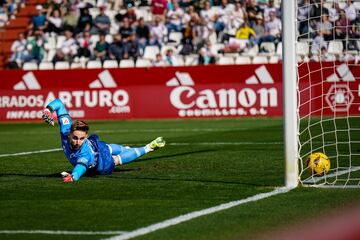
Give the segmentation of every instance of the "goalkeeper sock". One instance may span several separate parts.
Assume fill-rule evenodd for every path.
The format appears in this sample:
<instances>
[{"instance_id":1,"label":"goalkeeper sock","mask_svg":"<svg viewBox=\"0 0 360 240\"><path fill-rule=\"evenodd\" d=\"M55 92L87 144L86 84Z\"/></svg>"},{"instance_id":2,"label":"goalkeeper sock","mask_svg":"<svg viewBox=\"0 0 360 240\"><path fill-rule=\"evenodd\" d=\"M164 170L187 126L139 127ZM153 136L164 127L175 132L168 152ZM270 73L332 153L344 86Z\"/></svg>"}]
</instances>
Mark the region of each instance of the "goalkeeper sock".
<instances>
[{"instance_id":1,"label":"goalkeeper sock","mask_svg":"<svg viewBox=\"0 0 360 240\"><path fill-rule=\"evenodd\" d=\"M140 147L142 148L130 148L126 149L119 154L116 155L119 157L119 161L121 165L127 164L133 161L143 155L147 153L145 150L145 147Z\"/></svg>"}]
</instances>

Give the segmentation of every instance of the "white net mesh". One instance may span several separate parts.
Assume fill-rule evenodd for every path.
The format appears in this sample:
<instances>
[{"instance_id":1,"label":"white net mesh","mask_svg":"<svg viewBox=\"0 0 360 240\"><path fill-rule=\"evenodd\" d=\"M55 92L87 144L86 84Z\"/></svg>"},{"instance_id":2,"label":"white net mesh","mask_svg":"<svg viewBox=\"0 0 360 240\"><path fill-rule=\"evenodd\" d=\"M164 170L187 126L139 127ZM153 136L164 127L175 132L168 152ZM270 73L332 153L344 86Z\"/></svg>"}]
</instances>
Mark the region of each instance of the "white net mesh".
<instances>
[{"instance_id":1,"label":"white net mesh","mask_svg":"<svg viewBox=\"0 0 360 240\"><path fill-rule=\"evenodd\" d=\"M359 52L360 42L360 1L334 0L321 1L303 0L298 0L297 19L298 34L297 39L298 77L299 161L300 183L318 186L349 187L360 187L360 98L359 94L360 84ZM308 170L306 159L313 152L321 152L327 155L331 162L331 170L322 176L314 175Z\"/></svg>"}]
</instances>

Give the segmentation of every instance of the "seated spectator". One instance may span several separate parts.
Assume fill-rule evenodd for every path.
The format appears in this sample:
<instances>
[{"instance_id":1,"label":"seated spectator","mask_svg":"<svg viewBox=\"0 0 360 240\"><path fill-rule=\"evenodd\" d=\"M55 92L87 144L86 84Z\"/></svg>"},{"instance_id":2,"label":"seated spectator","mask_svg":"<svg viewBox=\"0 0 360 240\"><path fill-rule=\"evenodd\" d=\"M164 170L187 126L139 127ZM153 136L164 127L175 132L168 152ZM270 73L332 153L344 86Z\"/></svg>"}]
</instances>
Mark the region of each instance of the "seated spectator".
<instances>
[{"instance_id":1,"label":"seated spectator","mask_svg":"<svg viewBox=\"0 0 360 240\"><path fill-rule=\"evenodd\" d=\"M251 39L256 37L256 34L253 28L250 27L248 22L246 20L241 27L238 30L235 35L236 39L247 40L248 40L248 45L251 46L253 45L253 42L252 44Z\"/></svg>"},{"instance_id":2,"label":"seated spectator","mask_svg":"<svg viewBox=\"0 0 360 240\"><path fill-rule=\"evenodd\" d=\"M166 61L168 66L174 66L175 60L176 62L174 55L173 49L169 48L168 50L167 48L164 59Z\"/></svg>"},{"instance_id":3,"label":"seated spectator","mask_svg":"<svg viewBox=\"0 0 360 240\"><path fill-rule=\"evenodd\" d=\"M324 38L322 33L320 32L318 32L316 36L311 43L311 50L310 50L312 55L317 55L321 52L323 48L327 49L327 43Z\"/></svg>"},{"instance_id":4,"label":"seated spectator","mask_svg":"<svg viewBox=\"0 0 360 240\"><path fill-rule=\"evenodd\" d=\"M184 22L186 23L190 21L194 22L198 21L199 17L200 18L198 13L195 11L195 7L193 5L189 5L187 8L187 10L184 15L183 19L183 23Z\"/></svg>"},{"instance_id":5,"label":"seated spectator","mask_svg":"<svg viewBox=\"0 0 360 240\"><path fill-rule=\"evenodd\" d=\"M360 47L358 43L358 41L360 38L360 14L359 14L351 26L349 32L349 38L348 49L351 50L355 50L360 51Z\"/></svg>"},{"instance_id":6,"label":"seated spectator","mask_svg":"<svg viewBox=\"0 0 360 240\"><path fill-rule=\"evenodd\" d=\"M165 17L168 9L168 1L166 0L152 0L151 3L151 12L154 20L156 20L156 18L160 18L160 20L165 21Z\"/></svg>"},{"instance_id":7,"label":"seated spectator","mask_svg":"<svg viewBox=\"0 0 360 240\"><path fill-rule=\"evenodd\" d=\"M102 61L102 62L108 59L108 56L109 44L105 39L106 35L104 32L100 32L99 35L99 40L96 44L95 48L94 49L94 58Z\"/></svg>"},{"instance_id":8,"label":"seated spectator","mask_svg":"<svg viewBox=\"0 0 360 240\"><path fill-rule=\"evenodd\" d=\"M73 7L68 8L63 18L63 29L69 28L74 29L76 29L79 18L79 16L77 14L77 8L75 6L71 6Z\"/></svg>"},{"instance_id":9,"label":"seated spectator","mask_svg":"<svg viewBox=\"0 0 360 240\"><path fill-rule=\"evenodd\" d=\"M71 30L69 29L68 29L64 31L65 36L65 40L57 50L57 52L53 60L53 63L56 63L58 61L66 61L71 62L74 56L76 56L78 52L78 46L76 41L73 37L73 34Z\"/></svg>"},{"instance_id":10,"label":"seated spectator","mask_svg":"<svg viewBox=\"0 0 360 240\"><path fill-rule=\"evenodd\" d=\"M150 37L149 44L152 45L157 45L160 47L164 44L165 38L167 35L167 29L162 21L160 16L156 16L155 19L154 26L153 24L150 28Z\"/></svg>"},{"instance_id":11,"label":"seated spectator","mask_svg":"<svg viewBox=\"0 0 360 240\"><path fill-rule=\"evenodd\" d=\"M46 40L45 38L42 30L36 30L34 34L36 36L28 42L28 49L30 52L30 56L29 61L32 60L36 60L38 64L39 63L43 60L45 53L45 48L44 46L46 42Z\"/></svg>"},{"instance_id":12,"label":"seated spectator","mask_svg":"<svg viewBox=\"0 0 360 240\"><path fill-rule=\"evenodd\" d=\"M193 40L193 44L197 51L205 44L211 35L214 31L213 24L211 23L206 22L204 18L201 17L199 21L200 22L197 22L193 28L193 36L192 34Z\"/></svg>"},{"instance_id":13,"label":"seated spectator","mask_svg":"<svg viewBox=\"0 0 360 240\"><path fill-rule=\"evenodd\" d=\"M29 28L30 28L31 31L35 31L39 30L43 31L45 29L46 17L43 13L43 9L42 5L36 5L37 15L32 17L32 22Z\"/></svg>"},{"instance_id":14,"label":"seated spectator","mask_svg":"<svg viewBox=\"0 0 360 240\"><path fill-rule=\"evenodd\" d=\"M86 27L87 28L92 27L93 20L91 14L90 16L89 9L87 8L80 8L80 16L78 20L77 27L75 32L78 33L84 31Z\"/></svg>"},{"instance_id":15,"label":"seated spectator","mask_svg":"<svg viewBox=\"0 0 360 240\"><path fill-rule=\"evenodd\" d=\"M259 41L262 42L273 42L276 44L281 40L282 26L281 20L275 15L275 12L271 12L269 13L270 19L270 21L266 22L265 25L265 32L264 37Z\"/></svg>"},{"instance_id":16,"label":"seated spectator","mask_svg":"<svg viewBox=\"0 0 360 240\"><path fill-rule=\"evenodd\" d=\"M322 47L320 53L319 57L319 61L325 62L329 62L336 61L336 59L334 55L328 53L327 49L326 47Z\"/></svg>"},{"instance_id":17,"label":"seated spectator","mask_svg":"<svg viewBox=\"0 0 360 240\"><path fill-rule=\"evenodd\" d=\"M126 59L131 58L136 62L137 59L140 55L140 45L136 36L136 34L134 31L130 36L128 40L128 41L125 42L125 47L124 58Z\"/></svg>"},{"instance_id":18,"label":"seated spectator","mask_svg":"<svg viewBox=\"0 0 360 240\"><path fill-rule=\"evenodd\" d=\"M252 26L254 30L256 35L253 39L254 43L259 45L260 41L264 35L265 34L265 30L263 18L261 14L258 14L256 17L256 19Z\"/></svg>"},{"instance_id":19,"label":"seated spectator","mask_svg":"<svg viewBox=\"0 0 360 240\"><path fill-rule=\"evenodd\" d=\"M106 7L107 6L103 5L99 7L100 12L99 15L96 16L93 22L93 25L90 32L92 33L90 34L99 34L100 31L106 33L104 34L108 34L110 30L111 22L109 17L105 14Z\"/></svg>"},{"instance_id":20,"label":"seated spectator","mask_svg":"<svg viewBox=\"0 0 360 240\"><path fill-rule=\"evenodd\" d=\"M168 66L168 64L162 57L160 53L159 53L157 54L156 55L155 61L154 59L151 63L152 65L153 66L157 67L164 66Z\"/></svg>"},{"instance_id":21,"label":"seated spectator","mask_svg":"<svg viewBox=\"0 0 360 240\"><path fill-rule=\"evenodd\" d=\"M0 7L0 28L4 27L8 21L8 17L7 13L5 9L5 7Z\"/></svg>"},{"instance_id":22,"label":"seated spectator","mask_svg":"<svg viewBox=\"0 0 360 240\"><path fill-rule=\"evenodd\" d=\"M193 41L193 25L194 25L193 21L190 21L186 23L183 29L183 37L181 40L181 44L183 45L180 51L180 54L183 55L187 55L191 54L194 50ZM198 20L194 20L194 21L198 21L201 19L196 19Z\"/></svg>"},{"instance_id":23,"label":"seated spectator","mask_svg":"<svg viewBox=\"0 0 360 240\"><path fill-rule=\"evenodd\" d=\"M173 9L169 10L166 15L167 21L166 28L167 26L168 34L173 31L180 32L182 31L182 19L184 15L184 11L180 8L178 3L179 2L175 1L173 3Z\"/></svg>"},{"instance_id":24,"label":"seated spectator","mask_svg":"<svg viewBox=\"0 0 360 240\"><path fill-rule=\"evenodd\" d=\"M261 14L261 9L257 3L257 1L255 0L249 0L247 1L246 2L246 7L245 7L248 17L248 21L251 23L255 21L256 17L260 12Z\"/></svg>"},{"instance_id":25,"label":"seated spectator","mask_svg":"<svg viewBox=\"0 0 360 240\"><path fill-rule=\"evenodd\" d=\"M24 33L20 32L18 35L18 36L17 40L14 41L11 47L12 56L11 57L10 61L12 62L16 62L20 67L23 62L25 62L31 59L31 55L30 57L29 52L27 49L27 41L25 37Z\"/></svg>"},{"instance_id":26,"label":"seated spectator","mask_svg":"<svg viewBox=\"0 0 360 240\"><path fill-rule=\"evenodd\" d=\"M322 15L321 17L321 21L316 23L316 29L317 31L321 31L325 40L328 41L334 40L333 39L333 26L331 22L329 20L329 16L327 15Z\"/></svg>"},{"instance_id":27,"label":"seated spectator","mask_svg":"<svg viewBox=\"0 0 360 240\"><path fill-rule=\"evenodd\" d=\"M89 31L84 31L81 37L79 37L78 42L79 46L78 51L78 57L83 57L90 58L92 54L92 52L91 45L92 47L91 35Z\"/></svg>"},{"instance_id":28,"label":"seated spectator","mask_svg":"<svg viewBox=\"0 0 360 240\"><path fill-rule=\"evenodd\" d=\"M109 59L116 60L119 62L124 58L125 46L125 45L122 40L121 34L119 33L118 33L113 36L113 41L109 46L109 51L108 49L109 55Z\"/></svg>"},{"instance_id":29,"label":"seated spectator","mask_svg":"<svg viewBox=\"0 0 360 240\"><path fill-rule=\"evenodd\" d=\"M145 24L145 22L143 18L139 18L138 25L135 30L136 32L139 43L142 49L143 50L144 50L146 46L149 42L150 35L150 31L149 27Z\"/></svg>"},{"instance_id":30,"label":"seated spectator","mask_svg":"<svg viewBox=\"0 0 360 240\"><path fill-rule=\"evenodd\" d=\"M59 34L63 31L62 26L63 21L62 20L59 10L54 10L48 9L48 12L46 18L47 21L46 26L45 32L55 32L53 33Z\"/></svg>"},{"instance_id":31,"label":"seated spectator","mask_svg":"<svg viewBox=\"0 0 360 240\"><path fill-rule=\"evenodd\" d=\"M127 41L129 37L132 33L134 31L132 27L131 28L129 20L126 16L121 23L121 25L119 29L119 33L120 33L123 40L123 41Z\"/></svg>"},{"instance_id":32,"label":"seated spectator","mask_svg":"<svg viewBox=\"0 0 360 240\"><path fill-rule=\"evenodd\" d=\"M215 64L216 61L216 57L217 53L212 47L212 45L210 41L206 41L208 42L200 49L199 54L199 65L204 65Z\"/></svg>"}]
</instances>

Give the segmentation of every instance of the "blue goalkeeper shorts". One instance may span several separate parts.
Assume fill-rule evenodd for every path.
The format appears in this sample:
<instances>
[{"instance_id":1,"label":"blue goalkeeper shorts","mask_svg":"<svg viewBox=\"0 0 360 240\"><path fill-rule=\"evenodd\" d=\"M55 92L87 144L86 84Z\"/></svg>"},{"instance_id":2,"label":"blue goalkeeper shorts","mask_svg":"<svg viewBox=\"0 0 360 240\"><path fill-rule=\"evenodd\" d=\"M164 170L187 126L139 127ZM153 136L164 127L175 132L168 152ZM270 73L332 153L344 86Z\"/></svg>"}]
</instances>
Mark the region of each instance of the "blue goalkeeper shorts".
<instances>
[{"instance_id":1,"label":"blue goalkeeper shorts","mask_svg":"<svg viewBox=\"0 0 360 240\"><path fill-rule=\"evenodd\" d=\"M105 142L99 140L99 138L97 135L93 134L88 137L88 139L93 145L97 149L96 153L99 154L97 158L97 164L95 168L97 172L103 175L108 175L112 173L115 167L115 164L110 152L110 150L108 146Z\"/></svg>"}]
</instances>

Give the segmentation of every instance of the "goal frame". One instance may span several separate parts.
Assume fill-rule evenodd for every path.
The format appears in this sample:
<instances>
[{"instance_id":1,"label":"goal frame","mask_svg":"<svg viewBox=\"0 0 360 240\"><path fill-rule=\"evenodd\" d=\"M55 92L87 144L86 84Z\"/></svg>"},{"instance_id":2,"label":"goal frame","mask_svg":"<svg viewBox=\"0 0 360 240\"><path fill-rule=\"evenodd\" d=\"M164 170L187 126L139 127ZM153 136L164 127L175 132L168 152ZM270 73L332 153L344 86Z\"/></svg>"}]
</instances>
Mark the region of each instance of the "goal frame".
<instances>
[{"instance_id":1,"label":"goal frame","mask_svg":"<svg viewBox=\"0 0 360 240\"><path fill-rule=\"evenodd\" d=\"M282 0L282 23L283 27L282 40L282 68L283 94L284 98L283 103L284 133L285 163L285 185L289 188L294 188L298 186L299 182L298 155L298 125L297 118L298 120L297 101L297 78L296 45L296 17L297 1L293 0Z\"/></svg>"}]
</instances>

